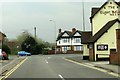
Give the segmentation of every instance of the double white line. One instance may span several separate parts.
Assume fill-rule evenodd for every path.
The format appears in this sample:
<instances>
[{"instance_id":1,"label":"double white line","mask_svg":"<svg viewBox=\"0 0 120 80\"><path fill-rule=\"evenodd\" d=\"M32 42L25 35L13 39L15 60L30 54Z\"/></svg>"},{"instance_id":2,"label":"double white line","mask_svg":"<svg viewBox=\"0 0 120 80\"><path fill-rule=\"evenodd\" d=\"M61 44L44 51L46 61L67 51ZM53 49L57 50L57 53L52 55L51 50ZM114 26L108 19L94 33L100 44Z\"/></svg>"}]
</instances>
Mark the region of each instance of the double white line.
<instances>
[{"instance_id":1,"label":"double white line","mask_svg":"<svg viewBox=\"0 0 120 80\"><path fill-rule=\"evenodd\" d=\"M7 73L6 74L6 75L0 78L0 80L4 79L8 77L16 70L29 58L26 57L25 59L18 64Z\"/></svg>"}]
</instances>

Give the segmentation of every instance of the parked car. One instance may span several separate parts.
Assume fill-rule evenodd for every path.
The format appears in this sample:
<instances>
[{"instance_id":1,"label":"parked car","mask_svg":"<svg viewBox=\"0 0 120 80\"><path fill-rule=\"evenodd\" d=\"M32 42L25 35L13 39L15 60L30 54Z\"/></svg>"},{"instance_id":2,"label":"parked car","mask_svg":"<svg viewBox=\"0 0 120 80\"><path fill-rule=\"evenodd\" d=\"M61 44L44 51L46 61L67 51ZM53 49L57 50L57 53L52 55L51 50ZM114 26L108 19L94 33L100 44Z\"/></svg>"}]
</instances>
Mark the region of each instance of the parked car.
<instances>
[{"instance_id":1,"label":"parked car","mask_svg":"<svg viewBox=\"0 0 120 80\"><path fill-rule=\"evenodd\" d=\"M8 55L7 53L3 51L2 54L2 60L9 60Z\"/></svg>"},{"instance_id":2,"label":"parked car","mask_svg":"<svg viewBox=\"0 0 120 80\"><path fill-rule=\"evenodd\" d=\"M31 56L31 53L30 53L23 51L19 51L18 54L18 56Z\"/></svg>"}]
</instances>

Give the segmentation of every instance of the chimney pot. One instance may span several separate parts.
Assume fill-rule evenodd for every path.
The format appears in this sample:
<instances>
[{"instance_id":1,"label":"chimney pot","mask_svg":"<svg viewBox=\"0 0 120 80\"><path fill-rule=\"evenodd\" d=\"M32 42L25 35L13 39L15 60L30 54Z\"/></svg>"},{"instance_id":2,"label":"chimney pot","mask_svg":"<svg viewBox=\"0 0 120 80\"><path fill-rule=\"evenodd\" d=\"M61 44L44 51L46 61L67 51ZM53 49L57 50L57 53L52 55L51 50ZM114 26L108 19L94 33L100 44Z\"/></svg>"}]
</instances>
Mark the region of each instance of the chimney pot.
<instances>
[{"instance_id":1,"label":"chimney pot","mask_svg":"<svg viewBox=\"0 0 120 80\"><path fill-rule=\"evenodd\" d=\"M61 33L62 29L59 29L59 33Z\"/></svg>"}]
</instances>

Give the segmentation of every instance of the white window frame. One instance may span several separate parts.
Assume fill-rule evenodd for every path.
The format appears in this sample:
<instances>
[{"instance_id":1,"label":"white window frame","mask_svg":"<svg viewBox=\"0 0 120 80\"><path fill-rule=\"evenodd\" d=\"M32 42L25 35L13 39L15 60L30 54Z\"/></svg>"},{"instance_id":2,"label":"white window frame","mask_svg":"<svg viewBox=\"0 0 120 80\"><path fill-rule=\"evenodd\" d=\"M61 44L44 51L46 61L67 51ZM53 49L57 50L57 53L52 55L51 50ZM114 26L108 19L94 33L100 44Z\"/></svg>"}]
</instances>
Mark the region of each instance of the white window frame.
<instances>
[{"instance_id":1,"label":"white window frame","mask_svg":"<svg viewBox=\"0 0 120 80\"><path fill-rule=\"evenodd\" d=\"M74 43L81 43L81 38L74 38Z\"/></svg>"}]
</instances>

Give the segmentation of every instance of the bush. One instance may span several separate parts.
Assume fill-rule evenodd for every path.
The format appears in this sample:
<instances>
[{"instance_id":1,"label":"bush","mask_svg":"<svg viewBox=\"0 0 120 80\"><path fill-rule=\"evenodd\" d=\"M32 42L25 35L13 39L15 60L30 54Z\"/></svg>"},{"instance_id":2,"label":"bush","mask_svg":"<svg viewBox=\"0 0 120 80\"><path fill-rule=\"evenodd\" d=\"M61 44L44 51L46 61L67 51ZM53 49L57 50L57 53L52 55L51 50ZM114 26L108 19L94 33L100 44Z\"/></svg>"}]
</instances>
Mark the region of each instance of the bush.
<instances>
[{"instance_id":1,"label":"bush","mask_svg":"<svg viewBox=\"0 0 120 80\"><path fill-rule=\"evenodd\" d=\"M48 55L48 50L50 49L44 49L42 53L44 55Z\"/></svg>"}]
</instances>

